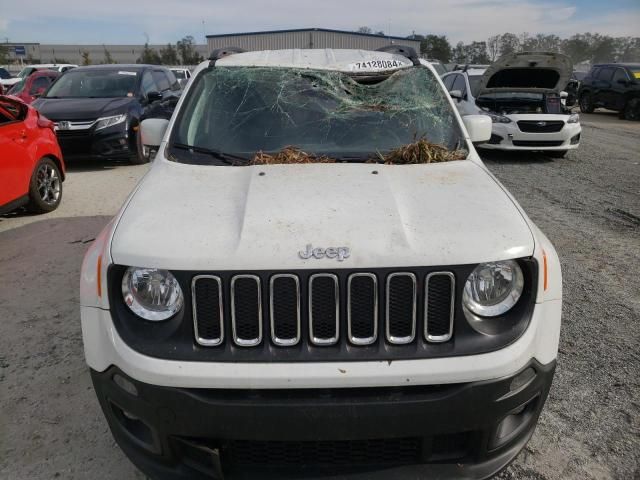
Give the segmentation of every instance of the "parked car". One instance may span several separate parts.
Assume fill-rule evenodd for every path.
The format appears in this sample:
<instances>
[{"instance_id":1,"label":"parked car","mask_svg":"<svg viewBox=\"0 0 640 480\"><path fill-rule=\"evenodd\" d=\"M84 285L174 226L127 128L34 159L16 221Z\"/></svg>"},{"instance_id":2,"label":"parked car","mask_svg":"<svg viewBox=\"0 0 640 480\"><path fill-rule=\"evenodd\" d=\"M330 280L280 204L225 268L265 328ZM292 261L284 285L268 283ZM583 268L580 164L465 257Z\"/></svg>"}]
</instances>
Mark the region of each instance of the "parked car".
<instances>
[{"instance_id":1,"label":"parked car","mask_svg":"<svg viewBox=\"0 0 640 480\"><path fill-rule=\"evenodd\" d=\"M138 155L137 134L140 118L155 103L181 94L181 88L172 72L166 67L146 65L101 65L97 66L80 67L66 73L41 97L34 102L34 106L56 123L57 135L65 157L100 158L112 159L125 158L134 163L145 163L149 159Z\"/></svg>"},{"instance_id":2,"label":"parked car","mask_svg":"<svg viewBox=\"0 0 640 480\"><path fill-rule=\"evenodd\" d=\"M485 149L516 150L539 150L552 157L562 157L570 150L578 148L581 134L581 127L578 114L572 114L560 101L567 95L562 90L567 83L572 72L572 61L564 55L552 53L517 53L504 56L486 69L473 67L451 72L443 76L444 85L456 101L457 108L462 115L488 114L493 122L493 133L490 141L479 146Z\"/></svg>"},{"instance_id":3,"label":"parked car","mask_svg":"<svg viewBox=\"0 0 640 480\"><path fill-rule=\"evenodd\" d=\"M115 218L97 238L85 256L81 274L80 297L84 348L95 391L116 441L147 477L176 479L267 478L452 479L489 477L510 463L531 437L552 381L560 331L562 286L560 265L553 246L483 164L472 143L489 139L492 123L487 115L460 117L434 69L407 47L393 46L382 51L310 49L239 53L229 48L198 66L171 120L147 119L140 125L143 142L160 150L149 172Z\"/></svg>"},{"instance_id":4,"label":"parked car","mask_svg":"<svg viewBox=\"0 0 640 480\"><path fill-rule=\"evenodd\" d=\"M585 113L591 113L597 108L605 108L619 112L619 117L631 120L640 120L640 63L614 63L612 64L602 64L594 65L582 82L579 93L580 110Z\"/></svg>"},{"instance_id":5,"label":"parked car","mask_svg":"<svg viewBox=\"0 0 640 480\"><path fill-rule=\"evenodd\" d=\"M23 79L26 78L33 73L37 71L44 70L51 70L63 73L73 68L77 68L77 65L71 64L35 64L26 66L20 71L16 77L5 79L0 80L0 82L6 89L14 85Z\"/></svg>"},{"instance_id":6,"label":"parked car","mask_svg":"<svg viewBox=\"0 0 640 480\"><path fill-rule=\"evenodd\" d=\"M12 77L9 72L5 69L4 68L0 68L0 94L1 96L4 92L4 86L1 82L5 80L11 79Z\"/></svg>"},{"instance_id":7,"label":"parked car","mask_svg":"<svg viewBox=\"0 0 640 480\"><path fill-rule=\"evenodd\" d=\"M36 213L50 212L58 207L62 198L62 184L65 178L65 165L53 128L53 123L40 114L37 110L13 97L0 96L0 213L6 213L26 205L32 211Z\"/></svg>"},{"instance_id":8,"label":"parked car","mask_svg":"<svg viewBox=\"0 0 640 480\"><path fill-rule=\"evenodd\" d=\"M173 72L181 86L184 88L188 82L191 77L191 69L184 67L172 67L169 69Z\"/></svg>"},{"instance_id":9,"label":"parked car","mask_svg":"<svg viewBox=\"0 0 640 480\"><path fill-rule=\"evenodd\" d=\"M60 74L58 72L51 70L41 70L30 75L11 87L7 94L20 98L25 103L30 104L37 98L43 95L44 93Z\"/></svg>"}]
</instances>

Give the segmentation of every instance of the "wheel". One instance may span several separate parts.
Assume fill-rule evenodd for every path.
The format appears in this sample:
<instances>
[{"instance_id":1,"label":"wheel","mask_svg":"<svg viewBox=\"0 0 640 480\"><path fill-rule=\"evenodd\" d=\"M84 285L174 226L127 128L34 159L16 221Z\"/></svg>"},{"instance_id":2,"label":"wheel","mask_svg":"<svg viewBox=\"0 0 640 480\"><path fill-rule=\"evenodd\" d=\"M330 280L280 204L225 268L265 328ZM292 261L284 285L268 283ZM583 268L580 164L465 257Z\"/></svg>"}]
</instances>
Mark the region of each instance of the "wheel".
<instances>
[{"instance_id":1,"label":"wheel","mask_svg":"<svg viewBox=\"0 0 640 480\"><path fill-rule=\"evenodd\" d=\"M582 113L593 113L594 109L593 101L590 93L583 93L580 97L579 103L580 105L580 109Z\"/></svg>"},{"instance_id":2,"label":"wheel","mask_svg":"<svg viewBox=\"0 0 640 480\"><path fill-rule=\"evenodd\" d=\"M130 164L144 164L150 162L150 151L148 147L142 145L141 140L141 136L138 132L136 135L136 150L131 154L130 159Z\"/></svg>"},{"instance_id":3,"label":"wheel","mask_svg":"<svg viewBox=\"0 0 640 480\"><path fill-rule=\"evenodd\" d=\"M623 114L623 118L627 120L635 121L640 120L640 98L634 98L627 101L624 107Z\"/></svg>"},{"instance_id":4,"label":"wheel","mask_svg":"<svg viewBox=\"0 0 640 480\"><path fill-rule=\"evenodd\" d=\"M62 179L60 171L54 160L44 156L36 165L30 181L29 192L29 200L28 209L36 213L45 213L53 211L59 206L62 196Z\"/></svg>"},{"instance_id":5,"label":"wheel","mask_svg":"<svg viewBox=\"0 0 640 480\"><path fill-rule=\"evenodd\" d=\"M549 151L545 152L546 155L552 158L564 158L568 152L567 150L562 150L558 151Z\"/></svg>"}]
</instances>

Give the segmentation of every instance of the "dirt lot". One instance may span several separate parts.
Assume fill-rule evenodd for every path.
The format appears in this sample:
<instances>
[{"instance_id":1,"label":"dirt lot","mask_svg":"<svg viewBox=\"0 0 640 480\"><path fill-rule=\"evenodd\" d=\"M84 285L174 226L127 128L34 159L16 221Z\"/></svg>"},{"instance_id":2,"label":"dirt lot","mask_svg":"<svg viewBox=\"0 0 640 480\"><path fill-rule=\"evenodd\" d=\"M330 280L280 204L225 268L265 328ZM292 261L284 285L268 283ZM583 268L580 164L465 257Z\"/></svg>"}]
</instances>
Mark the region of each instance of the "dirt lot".
<instances>
[{"instance_id":1,"label":"dirt lot","mask_svg":"<svg viewBox=\"0 0 640 480\"><path fill-rule=\"evenodd\" d=\"M536 154L485 155L488 164L557 247L563 264L565 296L564 320L556 379L538 428L530 444L501 479L640 479L640 332L640 123L621 122L607 114L584 116L583 145L560 161ZM96 165L71 167L61 210L46 217L15 215L0 217L0 479L142 479L113 442L98 406L83 359L78 307L78 270L86 246L115 211L146 167Z\"/></svg>"}]
</instances>

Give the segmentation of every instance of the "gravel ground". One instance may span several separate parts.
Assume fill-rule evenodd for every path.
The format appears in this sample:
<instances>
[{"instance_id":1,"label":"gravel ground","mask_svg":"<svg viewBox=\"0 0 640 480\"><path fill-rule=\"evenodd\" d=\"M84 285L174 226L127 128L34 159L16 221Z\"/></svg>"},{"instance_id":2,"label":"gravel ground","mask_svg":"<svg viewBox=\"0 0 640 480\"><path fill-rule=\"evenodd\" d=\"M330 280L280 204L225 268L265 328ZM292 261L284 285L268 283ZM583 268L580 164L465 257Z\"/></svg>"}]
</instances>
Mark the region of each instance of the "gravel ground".
<instances>
[{"instance_id":1,"label":"gravel ground","mask_svg":"<svg viewBox=\"0 0 640 480\"><path fill-rule=\"evenodd\" d=\"M563 265L565 295L564 316L558 367L552 390L533 440L501 478L526 480L640 479L640 364L638 323L640 319L640 159L638 155L640 124L621 122L610 116L591 115L584 118L585 129L581 149L553 162L542 155L484 155L488 165L515 196L558 249ZM146 167L98 165L72 166L65 187L65 197L59 211L41 218L17 214L0 217L0 479L143 479L115 445L94 395L83 358L78 306L78 273L83 253L92 239L115 212Z\"/></svg>"}]
</instances>

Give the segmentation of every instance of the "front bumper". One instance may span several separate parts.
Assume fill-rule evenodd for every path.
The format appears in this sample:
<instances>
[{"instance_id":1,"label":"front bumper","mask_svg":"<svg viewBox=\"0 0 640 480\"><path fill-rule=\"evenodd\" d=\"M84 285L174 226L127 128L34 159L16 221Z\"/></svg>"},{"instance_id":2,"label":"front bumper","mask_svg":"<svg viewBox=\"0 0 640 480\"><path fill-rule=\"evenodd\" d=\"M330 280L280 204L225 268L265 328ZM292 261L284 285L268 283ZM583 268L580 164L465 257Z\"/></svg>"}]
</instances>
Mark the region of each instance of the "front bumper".
<instances>
[{"instance_id":1,"label":"front bumper","mask_svg":"<svg viewBox=\"0 0 640 480\"><path fill-rule=\"evenodd\" d=\"M91 370L94 387L115 439L127 455L145 474L157 479L292 479L296 478L351 479L480 479L492 476L511 462L530 438L549 391L556 362L545 365L533 361L515 375L487 381L440 385L348 389L238 390L161 387L135 381L114 366L101 373ZM114 382L115 375L129 382L124 389Z\"/></svg>"},{"instance_id":2,"label":"front bumper","mask_svg":"<svg viewBox=\"0 0 640 480\"><path fill-rule=\"evenodd\" d=\"M517 125L517 119L508 124L494 123L492 129L492 135L491 139L488 143L484 143L478 146L485 149L511 150L532 151L530 150L551 151L561 151L577 149L579 146L581 131L581 126L579 123L571 124L565 124L561 131L553 133L540 133L522 132Z\"/></svg>"},{"instance_id":3,"label":"front bumper","mask_svg":"<svg viewBox=\"0 0 640 480\"><path fill-rule=\"evenodd\" d=\"M59 131L57 133L58 142L66 159L75 157L104 159L117 158L128 158L135 150L131 145L131 141L129 133L125 130L120 128L109 128L97 132L91 130L81 130Z\"/></svg>"}]
</instances>

